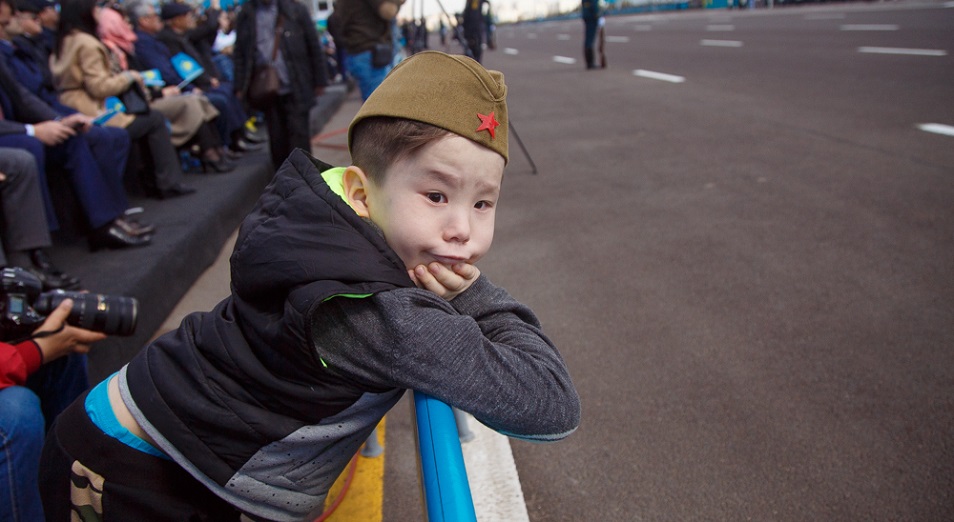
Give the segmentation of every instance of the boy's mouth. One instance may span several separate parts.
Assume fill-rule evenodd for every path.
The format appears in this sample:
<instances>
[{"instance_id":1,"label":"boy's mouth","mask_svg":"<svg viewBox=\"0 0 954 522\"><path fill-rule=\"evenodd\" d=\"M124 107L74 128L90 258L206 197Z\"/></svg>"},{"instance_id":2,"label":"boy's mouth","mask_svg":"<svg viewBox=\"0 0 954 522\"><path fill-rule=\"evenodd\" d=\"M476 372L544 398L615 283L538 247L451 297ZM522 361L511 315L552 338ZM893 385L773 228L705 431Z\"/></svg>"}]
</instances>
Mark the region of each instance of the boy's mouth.
<instances>
[{"instance_id":1,"label":"boy's mouth","mask_svg":"<svg viewBox=\"0 0 954 522\"><path fill-rule=\"evenodd\" d=\"M439 263L450 266L459 263L468 261L466 257L453 256L433 255L430 256L434 259L433 260Z\"/></svg>"}]
</instances>

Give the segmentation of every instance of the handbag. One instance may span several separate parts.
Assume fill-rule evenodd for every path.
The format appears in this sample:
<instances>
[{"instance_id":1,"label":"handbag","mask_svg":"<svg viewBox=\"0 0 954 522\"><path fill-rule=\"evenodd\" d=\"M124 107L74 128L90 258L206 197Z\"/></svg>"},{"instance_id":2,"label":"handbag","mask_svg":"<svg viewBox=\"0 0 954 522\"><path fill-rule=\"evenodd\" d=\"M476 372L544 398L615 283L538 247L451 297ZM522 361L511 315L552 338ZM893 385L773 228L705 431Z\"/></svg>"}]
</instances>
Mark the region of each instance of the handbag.
<instances>
[{"instance_id":1,"label":"handbag","mask_svg":"<svg viewBox=\"0 0 954 522\"><path fill-rule=\"evenodd\" d=\"M257 66L250 82L247 93L247 98L250 105L256 109L264 109L270 106L278 96L280 85L280 81L277 69L273 64L264 64Z\"/></svg>"},{"instance_id":2,"label":"handbag","mask_svg":"<svg viewBox=\"0 0 954 522\"><path fill-rule=\"evenodd\" d=\"M275 29L275 37L272 55L270 62L256 66L247 89L246 98L250 106L255 109L262 110L267 108L277 99L280 87L280 80L278 71L274 64L280 44L279 39L282 25L283 17L279 14Z\"/></svg>"},{"instance_id":3,"label":"handbag","mask_svg":"<svg viewBox=\"0 0 954 522\"><path fill-rule=\"evenodd\" d=\"M377 43L372 50L372 66L376 68L384 67L392 63L394 59L394 51L392 42L385 43Z\"/></svg>"},{"instance_id":4,"label":"handbag","mask_svg":"<svg viewBox=\"0 0 954 522\"><path fill-rule=\"evenodd\" d=\"M140 115L148 114L150 110L146 95L142 87L138 81L134 81L127 90L118 96L125 109L124 110L125 114Z\"/></svg>"}]
</instances>

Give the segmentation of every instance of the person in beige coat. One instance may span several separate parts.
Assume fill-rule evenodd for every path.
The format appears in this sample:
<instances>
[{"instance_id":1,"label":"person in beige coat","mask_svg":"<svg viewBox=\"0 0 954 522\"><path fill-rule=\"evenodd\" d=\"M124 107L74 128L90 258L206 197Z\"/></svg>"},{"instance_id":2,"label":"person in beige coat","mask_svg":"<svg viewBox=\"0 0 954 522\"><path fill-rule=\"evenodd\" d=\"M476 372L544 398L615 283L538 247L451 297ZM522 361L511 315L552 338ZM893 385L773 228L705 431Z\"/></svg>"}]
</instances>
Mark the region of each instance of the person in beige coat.
<instances>
[{"instance_id":1,"label":"person in beige coat","mask_svg":"<svg viewBox=\"0 0 954 522\"><path fill-rule=\"evenodd\" d=\"M66 0L61 3L61 12L56 42L50 62L54 85L58 92L62 103L90 116L98 116L105 112L105 98L112 96L119 96L138 82L142 83L142 78L138 71L113 72L106 46L96 37L100 8L95 0ZM151 110L145 114L136 115L119 113L107 120L106 125L124 128L132 140L139 143L145 156L151 159L152 169L151 176L147 176L146 188L150 195L160 198L168 198L194 193L195 189L183 183L183 172L164 117L157 111Z\"/></svg>"},{"instance_id":2,"label":"person in beige coat","mask_svg":"<svg viewBox=\"0 0 954 522\"><path fill-rule=\"evenodd\" d=\"M160 89L152 88L146 90L151 108L160 112L171 123L170 136L175 148L188 147L198 154L204 170L222 173L234 170L234 165L225 158L225 152L213 122L220 114L218 110L203 93L183 94L177 85L166 85ZM110 64L114 72L149 69L142 66L135 54L135 43L138 37L121 13L111 8L103 8L99 11L98 26L99 39L109 50Z\"/></svg>"}]
</instances>

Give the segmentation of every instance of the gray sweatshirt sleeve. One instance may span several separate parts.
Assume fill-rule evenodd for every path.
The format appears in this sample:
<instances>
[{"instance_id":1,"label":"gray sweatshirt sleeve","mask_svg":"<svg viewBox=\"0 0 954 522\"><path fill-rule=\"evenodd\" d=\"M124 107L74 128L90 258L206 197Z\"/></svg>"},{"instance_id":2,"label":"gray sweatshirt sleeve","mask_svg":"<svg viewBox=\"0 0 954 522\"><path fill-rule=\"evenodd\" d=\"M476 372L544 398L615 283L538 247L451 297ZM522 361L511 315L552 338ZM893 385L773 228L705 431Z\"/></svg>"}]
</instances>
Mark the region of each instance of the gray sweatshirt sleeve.
<instances>
[{"instance_id":1,"label":"gray sweatshirt sleeve","mask_svg":"<svg viewBox=\"0 0 954 522\"><path fill-rule=\"evenodd\" d=\"M448 302L425 290L402 289L385 292L364 299L334 298L318 308L312 319L312 336L317 353L332 371L372 389L394 387L421 391L472 414L485 425L509 436L538 441L558 440L572 433L580 423L580 401L563 360L549 339L543 334L539 322L530 309L517 301L482 275L467 291Z\"/></svg>"}]
</instances>

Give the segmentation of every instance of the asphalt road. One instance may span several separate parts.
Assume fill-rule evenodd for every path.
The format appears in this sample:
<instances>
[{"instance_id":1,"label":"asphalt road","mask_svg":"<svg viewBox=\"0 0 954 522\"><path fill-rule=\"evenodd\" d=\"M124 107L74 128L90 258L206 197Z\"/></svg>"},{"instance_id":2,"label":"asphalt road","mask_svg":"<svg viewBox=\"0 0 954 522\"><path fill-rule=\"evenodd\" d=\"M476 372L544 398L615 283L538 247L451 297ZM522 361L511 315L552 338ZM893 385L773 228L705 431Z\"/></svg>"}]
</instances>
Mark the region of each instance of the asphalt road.
<instances>
[{"instance_id":1,"label":"asphalt road","mask_svg":"<svg viewBox=\"0 0 954 522\"><path fill-rule=\"evenodd\" d=\"M954 520L954 137L919 130L919 123L954 124L954 8L949 1L837 4L754 11L696 11L607 18L608 70L583 70L580 20L500 27L497 50L486 52L484 64L507 75L511 120L539 170L537 175L513 139L494 247L480 268L534 309L566 358L583 399L583 425L570 439L553 445L512 444L532 521L727 520ZM866 46L946 51L917 55L860 52ZM680 84L633 74L636 69L680 77ZM392 508L388 520L408 520Z\"/></svg>"}]
</instances>

